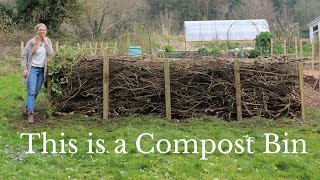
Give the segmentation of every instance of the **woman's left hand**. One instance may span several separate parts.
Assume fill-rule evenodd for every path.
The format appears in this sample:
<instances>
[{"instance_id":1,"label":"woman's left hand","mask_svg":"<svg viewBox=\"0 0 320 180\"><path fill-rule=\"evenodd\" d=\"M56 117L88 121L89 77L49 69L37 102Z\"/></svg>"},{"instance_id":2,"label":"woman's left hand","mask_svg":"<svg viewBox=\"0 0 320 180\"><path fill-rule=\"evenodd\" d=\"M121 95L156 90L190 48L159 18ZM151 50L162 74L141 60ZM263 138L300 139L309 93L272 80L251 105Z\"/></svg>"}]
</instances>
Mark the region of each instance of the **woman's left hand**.
<instances>
[{"instance_id":1,"label":"woman's left hand","mask_svg":"<svg viewBox=\"0 0 320 180\"><path fill-rule=\"evenodd\" d=\"M43 40L46 45L48 44L48 38L46 37L44 37Z\"/></svg>"},{"instance_id":2,"label":"woman's left hand","mask_svg":"<svg viewBox=\"0 0 320 180\"><path fill-rule=\"evenodd\" d=\"M23 77L27 78L28 76L28 70L23 70Z\"/></svg>"}]
</instances>

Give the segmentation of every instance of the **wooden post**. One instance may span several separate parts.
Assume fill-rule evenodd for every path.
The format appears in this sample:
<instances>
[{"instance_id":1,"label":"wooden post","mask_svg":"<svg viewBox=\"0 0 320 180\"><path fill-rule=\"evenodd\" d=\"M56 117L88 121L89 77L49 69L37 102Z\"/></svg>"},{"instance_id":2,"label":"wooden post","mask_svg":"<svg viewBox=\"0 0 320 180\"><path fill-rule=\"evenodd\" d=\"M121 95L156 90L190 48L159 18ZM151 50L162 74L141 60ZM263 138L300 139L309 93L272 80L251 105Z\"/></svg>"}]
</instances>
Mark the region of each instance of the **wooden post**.
<instances>
[{"instance_id":1,"label":"wooden post","mask_svg":"<svg viewBox=\"0 0 320 180\"><path fill-rule=\"evenodd\" d=\"M295 35L295 57L298 58L298 46L297 37Z\"/></svg>"},{"instance_id":2,"label":"wooden post","mask_svg":"<svg viewBox=\"0 0 320 180\"><path fill-rule=\"evenodd\" d=\"M103 55L104 55L104 51L103 40L100 44L100 54Z\"/></svg>"},{"instance_id":3,"label":"wooden post","mask_svg":"<svg viewBox=\"0 0 320 180\"><path fill-rule=\"evenodd\" d=\"M170 79L170 70L169 61L170 60L166 59L164 61L164 71L165 87L165 95L166 111L166 116L167 120L171 120L172 116L171 118L171 96Z\"/></svg>"},{"instance_id":4,"label":"wooden post","mask_svg":"<svg viewBox=\"0 0 320 180\"><path fill-rule=\"evenodd\" d=\"M109 53L108 52L108 42L106 42L106 44L104 48L105 54Z\"/></svg>"},{"instance_id":5,"label":"wooden post","mask_svg":"<svg viewBox=\"0 0 320 180\"><path fill-rule=\"evenodd\" d=\"M113 54L115 55L117 51L117 40L114 45L114 49Z\"/></svg>"},{"instance_id":6,"label":"wooden post","mask_svg":"<svg viewBox=\"0 0 320 180\"><path fill-rule=\"evenodd\" d=\"M273 48L274 44L273 38L271 38L271 57L275 56L274 55L274 46Z\"/></svg>"},{"instance_id":7,"label":"wooden post","mask_svg":"<svg viewBox=\"0 0 320 180\"><path fill-rule=\"evenodd\" d=\"M59 49L59 43L58 40L55 44L55 49L57 53Z\"/></svg>"},{"instance_id":8,"label":"wooden post","mask_svg":"<svg viewBox=\"0 0 320 180\"><path fill-rule=\"evenodd\" d=\"M288 54L287 53L286 48L286 40L284 40L284 55Z\"/></svg>"},{"instance_id":9,"label":"wooden post","mask_svg":"<svg viewBox=\"0 0 320 180\"><path fill-rule=\"evenodd\" d=\"M300 59L298 63L298 68L299 84L300 93L301 105L301 118L304 122L305 118L305 104L304 89L303 73L302 59Z\"/></svg>"},{"instance_id":10,"label":"wooden post","mask_svg":"<svg viewBox=\"0 0 320 180\"><path fill-rule=\"evenodd\" d=\"M108 119L109 115L109 60L110 62L109 58L110 57L104 56L103 65L103 119Z\"/></svg>"},{"instance_id":11,"label":"wooden post","mask_svg":"<svg viewBox=\"0 0 320 180\"><path fill-rule=\"evenodd\" d=\"M312 75L314 74L313 70L314 72L314 68L315 54L315 45L314 40L311 41L312 45Z\"/></svg>"},{"instance_id":12,"label":"wooden post","mask_svg":"<svg viewBox=\"0 0 320 180\"><path fill-rule=\"evenodd\" d=\"M240 121L242 120L242 109L241 92L240 75L240 64L238 59L237 58L234 62L235 85L236 93L236 105L237 109L236 107L237 115L237 120Z\"/></svg>"},{"instance_id":13,"label":"wooden post","mask_svg":"<svg viewBox=\"0 0 320 180\"><path fill-rule=\"evenodd\" d=\"M95 56L97 53L98 44L99 43L95 42L94 53Z\"/></svg>"},{"instance_id":14,"label":"wooden post","mask_svg":"<svg viewBox=\"0 0 320 180\"><path fill-rule=\"evenodd\" d=\"M91 43L89 43L89 46L91 55L93 55L93 53L94 53L92 49L93 49Z\"/></svg>"},{"instance_id":15,"label":"wooden post","mask_svg":"<svg viewBox=\"0 0 320 180\"><path fill-rule=\"evenodd\" d=\"M85 41L82 46L82 52L86 53L87 47L87 45Z\"/></svg>"}]
</instances>

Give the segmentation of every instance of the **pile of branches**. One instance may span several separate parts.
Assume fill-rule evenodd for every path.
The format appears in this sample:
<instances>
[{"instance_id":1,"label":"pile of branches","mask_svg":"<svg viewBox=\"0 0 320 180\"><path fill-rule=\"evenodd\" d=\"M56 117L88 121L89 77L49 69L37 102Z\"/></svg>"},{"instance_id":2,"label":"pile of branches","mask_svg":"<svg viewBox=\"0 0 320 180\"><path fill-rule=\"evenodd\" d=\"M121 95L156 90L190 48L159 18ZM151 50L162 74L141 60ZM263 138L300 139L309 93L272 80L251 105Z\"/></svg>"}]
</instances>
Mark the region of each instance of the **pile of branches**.
<instances>
[{"instance_id":1,"label":"pile of branches","mask_svg":"<svg viewBox=\"0 0 320 180\"><path fill-rule=\"evenodd\" d=\"M185 118L194 116L209 115L214 115L228 119L234 119L236 116L236 106L234 72L234 63L223 59L212 59L208 60L190 61L192 60L170 60L171 98L172 114L173 118ZM241 90L243 114L244 117L255 117L278 118L282 116L295 117L299 115L300 107L300 101L297 77L296 72L291 63L279 62L240 63ZM152 61L138 60L116 59L110 58L110 88L109 92L110 108L110 116L119 115L125 115L134 113L147 114L165 115L165 88L163 64L161 60ZM88 114L102 114L103 102L103 59L96 57L84 57L74 66L68 72L73 78L63 85L63 93L58 97L54 98L54 103L58 111L76 111Z\"/></svg>"}]
</instances>

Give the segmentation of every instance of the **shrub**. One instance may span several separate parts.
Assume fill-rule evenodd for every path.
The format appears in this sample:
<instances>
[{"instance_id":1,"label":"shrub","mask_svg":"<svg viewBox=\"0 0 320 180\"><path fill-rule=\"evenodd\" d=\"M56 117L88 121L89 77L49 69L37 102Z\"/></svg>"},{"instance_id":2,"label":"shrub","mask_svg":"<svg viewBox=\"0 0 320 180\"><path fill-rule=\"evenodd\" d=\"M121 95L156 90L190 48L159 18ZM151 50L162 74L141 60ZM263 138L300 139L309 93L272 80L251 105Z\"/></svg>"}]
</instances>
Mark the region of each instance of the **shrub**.
<instances>
[{"instance_id":1,"label":"shrub","mask_svg":"<svg viewBox=\"0 0 320 180\"><path fill-rule=\"evenodd\" d=\"M174 50L172 46L168 45L165 45L163 48L165 52L172 52Z\"/></svg>"},{"instance_id":2,"label":"shrub","mask_svg":"<svg viewBox=\"0 0 320 180\"><path fill-rule=\"evenodd\" d=\"M274 53L277 54L283 54L284 53L284 49L282 44L275 44L274 49Z\"/></svg>"},{"instance_id":3,"label":"shrub","mask_svg":"<svg viewBox=\"0 0 320 180\"><path fill-rule=\"evenodd\" d=\"M221 50L225 50L228 49L228 45L227 44L223 42L223 44L222 42L219 46Z\"/></svg>"},{"instance_id":4,"label":"shrub","mask_svg":"<svg viewBox=\"0 0 320 180\"><path fill-rule=\"evenodd\" d=\"M66 47L61 47L55 54L52 60L49 65L50 69L51 80L51 84L52 96L53 100L56 100L63 95L63 87L75 77L72 77L72 72L69 70L71 69L75 66L76 66L79 61L82 54L78 48Z\"/></svg>"},{"instance_id":5,"label":"shrub","mask_svg":"<svg viewBox=\"0 0 320 180\"><path fill-rule=\"evenodd\" d=\"M210 50L210 54L214 56L220 56L221 55L221 51L219 47L214 47Z\"/></svg>"},{"instance_id":6,"label":"shrub","mask_svg":"<svg viewBox=\"0 0 320 180\"><path fill-rule=\"evenodd\" d=\"M231 49L240 48L240 43L239 42L231 43L233 42L228 42L228 48Z\"/></svg>"},{"instance_id":7,"label":"shrub","mask_svg":"<svg viewBox=\"0 0 320 180\"><path fill-rule=\"evenodd\" d=\"M256 50L261 51L263 51L259 53L262 53L263 56L269 56L270 54L271 43L272 35L270 32L262 32L258 35L257 35L255 40L256 42Z\"/></svg>"},{"instance_id":8,"label":"shrub","mask_svg":"<svg viewBox=\"0 0 320 180\"><path fill-rule=\"evenodd\" d=\"M208 55L209 54L209 50L205 47L201 47L203 48L199 48L197 51L199 54L204 55Z\"/></svg>"},{"instance_id":9,"label":"shrub","mask_svg":"<svg viewBox=\"0 0 320 180\"><path fill-rule=\"evenodd\" d=\"M256 49L252 49L250 50L249 51L249 58L255 58L259 56L259 51Z\"/></svg>"}]
</instances>

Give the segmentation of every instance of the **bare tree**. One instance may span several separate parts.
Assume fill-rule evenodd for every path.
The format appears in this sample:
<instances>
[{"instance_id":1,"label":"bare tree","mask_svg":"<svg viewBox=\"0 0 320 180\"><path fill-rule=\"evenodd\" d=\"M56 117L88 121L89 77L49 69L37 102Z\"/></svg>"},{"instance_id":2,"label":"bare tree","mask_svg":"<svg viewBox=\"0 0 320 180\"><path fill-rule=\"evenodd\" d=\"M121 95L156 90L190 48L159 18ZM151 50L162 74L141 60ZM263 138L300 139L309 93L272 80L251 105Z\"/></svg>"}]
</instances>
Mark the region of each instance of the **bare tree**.
<instances>
[{"instance_id":1,"label":"bare tree","mask_svg":"<svg viewBox=\"0 0 320 180\"><path fill-rule=\"evenodd\" d=\"M274 12L274 7L272 1L273 0L247 0L242 3L242 4L235 8L236 9L232 12L231 17L233 19L265 19L270 23L272 23L274 18L273 16Z\"/></svg>"},{"instance_id":2,"label":"bare tree","mask_svg":"<svg viewBox=\"0 0 320 180\"><path fill-rule=\"evenodd\" d=\"M145 0L134 0L136 1L128 0L97 0L93 1L81 0L85 9L81 17L79 17L79 21L73 24L82 32L84 36L90 34L92 38L96 39L103 38L112 34L117 30L121 29L122 24L130 23L130 20L139 15L139 11L143 11L146 5Z\"/></svg>"},{"instance_id":3,"label":"bare tree","mask_svg":"<svg viewBox=\"0 0 320 180\"><path fill-rule=\"evenodd\" d=\"M311 21L317 17L320 16L320 10L319 12L320 6L320 1L318 0L299 0L295 6L294 10L295 12L295 16L298 22L300 22L300 24L302 27L306 27L307 23Z\"/></svg>"},{"instance_id":4,"label":"bare tree","mask_svg":"<svg viewBox=\"0 0 320 180\"><path fill-rule=\"evenodd\" d=\"M163 35L169 35L175 33L176 33L178 24L177 18L175 13L166 9L164 12L160 12L158 23L158 26L161 30Z\"/></svg>"},{"instance_id":5,"label":"bare tree","mask_svg":"<svg viewBox=\"0 0 320 180\"><path fill-rule=\"evenodd\" d=\"M225 14L227 13L228 9L229 5L228 7L228 2L225 0L214 0L214 4L215 10L216 19L225 19Z\"/></svg>"}]
</instances>

